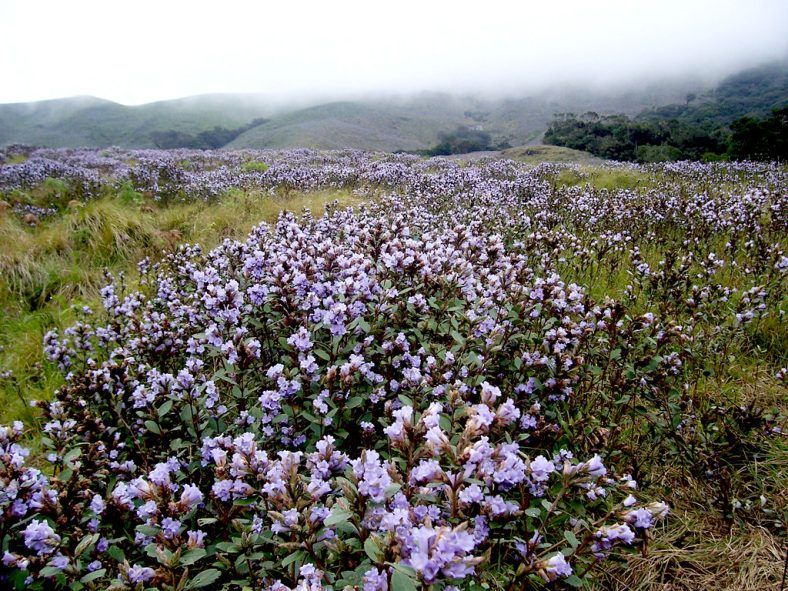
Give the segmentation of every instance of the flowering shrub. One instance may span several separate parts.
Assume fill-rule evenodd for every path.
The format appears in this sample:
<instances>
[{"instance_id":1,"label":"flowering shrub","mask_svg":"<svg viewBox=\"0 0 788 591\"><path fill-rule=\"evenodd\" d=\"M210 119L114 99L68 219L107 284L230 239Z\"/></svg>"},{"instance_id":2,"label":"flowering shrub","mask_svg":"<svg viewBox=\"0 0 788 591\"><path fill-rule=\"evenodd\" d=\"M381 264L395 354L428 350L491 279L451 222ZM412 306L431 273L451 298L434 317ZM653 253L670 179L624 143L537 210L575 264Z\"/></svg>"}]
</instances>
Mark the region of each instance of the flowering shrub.
<instances>
[{"instance_id":1,"label":"flowering shrub","mask_svg":"<svg viewBox=\"0 0 788 591\"><path fill-rule=\"evenodd\" d=\"M368 591L469 588L483 583L517 589L554 582L579 587L597 564L619 550L645 547L651 528L669 512L667 504L638 491L637 474L644 452L670 453L695 435L691 401L681 390L733 339L744 339L744 327L766 316L780 298L787 264L778 242L768 240L785 229L777 170L760 164L765 188L741 195L670 194L591 191L576 187L551 190L552 167L525 171L514 163L490 162L467 168L442 160L305 152L256 154L266 167L244 167L244 153L205 153L195 172L177 165L185 153L156 153L132 166L112 154L86 167L153 195L189 195L197 183L213 195L233 184L259 183L280 190L341 186L384 189L378 202L351 212L329 208L323 217L282 215L275 226L261 225L244 242L227 241L211 252L185 245L159 262L141 261L139 289L130 290L119 276L100 291L104 310L44 339L45 352L67 377L53 402L41 405L46 469L37 469L21 443L22 425L0 429L0 537L3 553L1 576L11 588L306 589L357 587ZM653 269L632 238L702 242L729 235L731 258L759 250L742 276L758 278L759 284L737 295L710 280L721 267L720 258L670 255ZM593 297L581 284L604 265L627 270L631 277L619 300ZM674 163L660 175L736 176L736 165L687 172ZM2 173L3 182L22 186L34 172ZM69 155L40 151L19 166L35 170L38 158Z\"/></svg>"}]
</instances>

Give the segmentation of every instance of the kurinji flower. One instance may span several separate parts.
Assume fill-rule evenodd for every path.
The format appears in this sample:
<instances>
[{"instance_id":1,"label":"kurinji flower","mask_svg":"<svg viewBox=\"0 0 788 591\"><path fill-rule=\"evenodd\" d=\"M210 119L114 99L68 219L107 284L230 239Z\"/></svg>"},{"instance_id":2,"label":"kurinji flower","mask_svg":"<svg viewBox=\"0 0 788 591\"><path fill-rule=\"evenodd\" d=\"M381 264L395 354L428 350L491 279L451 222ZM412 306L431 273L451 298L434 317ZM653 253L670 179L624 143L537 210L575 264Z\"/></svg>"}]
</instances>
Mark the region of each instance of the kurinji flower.
<instances>
[{"instance_id":1,"label":"kurinji flower","mask_svg":"<svg viewBox=\"0 0 788 591\"><path fill-rule=\"evenodd\" d=\"M483 493L480 487L476 484L472 484L464 489L459 493L459 498L462 502L467 504L476 503L481 503L484 497Z\"/></svg>"},{"instance_id":2,"label":"kurinji flower","mask_svg":"<svg viewBox=\"0 0 788 591\"><path fill-rule=\"evenodd\" d=\"M594 477L600 477L605 475L607 471L598 454L594 454L592 458L586 462L581 463L577 467L578 472L582 473L586 473Z\"/></svg>"},{"instance_id":3,"label":"kurinji flower","mask_svg":"<svg viewBox=\"0 0 788 591\"><path fill-rule=\"evenodd\" d=\"M664 518L668 514L669 510L669 506L665 503L661 501L658 501L650 503L645 507L651 512L653 518L658 519Z\"/></svg>"},{"instance_id":4,"label":"kurinji flower","mask_svg":"<svg viewBox=\"0 0 788 591\"><path fill-rule=\"evenodd\" d=\"M436 482L441 480L444 474L440 464L434 460L422 460L413 470L411 473L411 482L418 484L422 484L432 482Z\"/></svg>"},{"instance_id":5,"label":"kurinji flower","mask_svg":"<svg viewBox=\"0 0 788 591\"><path fill-rule=\"evenodd\" d=\"M595 539L592 545L592 550L597 557L604 557L615 544L620 543L629 545L635 540L635 533L625 524L618 524L613 526L606 526L599 529L594 535Z\"/></svg>"},{"instance_id":6,"label":"kurinji flower","mask_svg":"<svg viewBox=\"0 0 788 591\"><path fill-rule=\"evenodd\" d=\"M69 559L65 556L61 554L57 554L51 558L47 565L53 568L61 570L65 569L69 564Z\"/></svg>"},{"instance_id":7,"label":"kurinji flower","mask_svg":"<svg viewBox=\"0 0 788 591\"><path fill-rule=\"evenodd\" d=\"M45 521L33 519L24 530L24 540L25 546L41 555L45 555L50 554L59 543L61 539Z\"/></svg>"},{"instance_id":8,"label":"kurinji flower","mask_svg":"<svg viewBox=\"0 0 788 591\"><path fill-rule=\"evenodd\" d=\"M187 546L190 548L203 548L205 544L205 539L206 533L200 530L189 530L187 533L188 538L187 541Z\"/></svg>"},{"instance_id":9,"label":"kurinji flower","mask_svg":"<svg viewBox=\"0 0 788 591\"><path fill-rule=\"evenodd\" d=\"M133 584L149 582L155 575L155 571L149 567L143 567L136 564L129 568L126 574L128 580Z\"/></svg>"},{"instance_id":10,"label":"kurinji flower","mask_svg":"<svg viewBox=\"0 0 788 591\"><path fill-rule=\"evenodd\" d=\"M364 573L363 580L363 591L388 591L388 579L387 575L376 568L372 568Z\"/></svg>"},{"instance_id":11,"label":"kurinji flower","mask_svg":"<svg viewBox=\"0 0 788 591\"><path fill-rule=\"evenodd\" d=\"M436 455L440 454L443 450L449 447L450 442L446 434L437 426L433 426L426 431L425 438L433 454Z\"/></svg>"},{"instance_id":12,"label":"kurinji flower","mask_svg":"<svg viewBox=\"0 0 788 591\"><path fill-rule=\"evenodd\" d=\"M282 512L282 518L275 520L271 527L271 531L275 533L283 533L289 531L298 524L299 518L299 513L297 509L293 508L286 511Z\"/></svg>"},{"instance_id":13,"label":"kurinji flower","mask_svg":"<svg viewBox=\"0 0 788 591\"><path fill-rule=\"evenodd\" d=\"M360 494L368 497L374 502L383 502L385 499L385 491L391 483L391 479L386 468L379 458L379 454L373 450L367 450L362 453L362 457L351 461L354 475L359 479L358 489Z\"/></svg>"},{"instance_id":14,"label":"kurinji flower","mask_svg":"<svg viewBox=\"0 0 788 591\"><path fill-rule=\"evenodd\" d=\"M398 410L394 411L393 415L395 420L390 426L384 428L384 432L389 438L393 444L403 443L406 436L406 428L410 427L412 423L413 409L411 406L405 406Z\"/></svg>"},{"instance_id":15,"label":"kurinji flower","mask_svg":"<svg viewBox=\"0 0 788 591\"><path fill-rule=\"evenodd\" d=\"M555 471L555 467L553 463L543 456L539 455L535 459L531 461L529 465L531 477L534 481L541 482L547 481L550 475Z\"/></svg>"},{"instance_id":16,"label":"kurinji flower","mask_svg":"<svg viewBox=\"0 0 788 591\"><path fill-rule=\"evenodd\" d=\"M180 503L185 507L191 508L201 503L203 499L203 494L196 486L188 484L183 487L180 498Z\"/></svg>"},{"instance_id":17,"label":"kurinji flower","mask_svg":"<svg viewBox=\"0 0 788 591\"><path fill-rule=\"evenodd\" d=\"M91 501L90 505L90 509L94 512L99 515L103 513L106 507L106 504L101 496L95 494Z\"/></svg>"},{"instance_id":18,"label":"kurinji flower","mask_svg":"<svg viewBox=\"0 0 788 591\"><path fill-rule=\"evenodd\" d=\"M329 204L324 215L282 214L275 224L261 224L244 240L227 239L211 251L184 244L156 261L141 262L139 286L110 276L100 294L104 309L44 338L45 354L64 372L64 386L52 403L41 405L53 477L27 465L28 452L17 443L22 426L0 427L0 523L9 533L2 567L18 580L38 580L46 564L62 570L66 586L106 566L95 587L111 587L117 574L131 586L158 584L152 545L188 550L243 541L250 577L244 584L279 591L318 591L328 582L314 564L300 564L299 579L273 583L263 576L264 563L278 564L296 549L315 551L329 579L349 564L354 569L377 553L357 540L374 541L380 556L352 576L367 591L387 591L397 563L413 567L423 584L456 591L449 583L482 570L483 558L509 547L508 559L489 568L504 581L520 573L557 581L573 573L562 549L565 529L584 539L570 559L584 565L622 545L636 544L669 508L660 502L642 506L629 492L637 486L630 476L611 473L593 450L580 462L560 446L574 434L555 419L577 420L576 396L595 413L607 412L593 397L610 395L603 386L618 374L616 393L681 391L685 369L694 376L723 339L737 342L743 325L773 314L788 263L780 245L785 171L766 163L605 165L659 181L659 188L599 191L592 184L567 187L554 181L565 165L530 166L497 158L462 164L449 159L345 151L37 150L23 164L7 164L8 151L0 150L0 193L33 196L47 177L61 179L82 202L127 185L155 200L194 201L220 198L228 189L244 191L253 199L319 189L347 191L369 202L350 211ZM607 264L631 276L617 300L599 298L562 276L589 277ZM608 452L639 455L638 449L610 449L604 415L591 417L596 429L582 447L598 444ZM77 558L74 534L103 536ZM699 419L686 412L675 437L687 437ZM671 257L646 261L640 250L646 244ZM215 587L245 577L221 568ZM111 539L133 567L109 557ZM41 518L56 515L63 540ZM735 192L741 179L762 188ZM266 171L245 166L265 161ZM73 471L81 486L65 481Z\"/></svg>"},{"instance_id":19,"label":"kurinji flower","mask_svg":"<svg viewBox=\"0 0 788 591\"><path fill-rule=\"evenodd\" d=\"M482 383L481 390L481 398L484 403L488 405L493 405L497 399L502 394L499 388L491 385L486 381Z\"/></svg>"},{"instance_id":20,"label":"kurinji flower","mask_svg":"<svg viewBox=\"0 0 788 591\"><path fill-rule=\"evenodd\" d=\"M542 563L542 567L547 575L547 580L554 580L559 577L567 577L572 574L572 567L567 563L563 554L557 553Z\"/></svg>"},{"instance_id":21,"label":"kurinji flower","mask_svg":"<svg viewBox=\"0 0 788 591\"><path fill-rule=\"evenodd\" d=\"M497 408L495 415L495 419L500 425L507 426L515 422L520 418L521 414L520 410L515 405L514 401L512 399L508 399Z\"/></svg>"},{"instance_id":22,"label":"kurinji flower","mask_svg":"<svg viewBox=\"0 0 788 591\"><path fill-rule=\"evenodd\" d=\"M169 517L162 519L161 526L165 539L171 539L175 537L179 534L181 526L180 522Z\"/></svg>"},{"instance_id":23,"label":"kurinji flower","mask_svg":"<svg viewBox=\"0 0 788 591\"><path fill-rule=\"evenodd\" d=\"M653 518L650 512L644 508L640 508L627 512L624 518L628 523L639 528L650 528L653 524Z\"/></svg>"},{"instance_id":24,"label":"kurinji flower","mask_svg":"<svg viewBox=\"0 0 788 591\"><path fill-rule=\"evenodd\" d=\"M475 547L475 542L473 536L467 532L459 529L441 528L435 528L420 526L410 531L405 537L403 550L406 556L403 563L414 568L426 583L432 583L440 573L449 578L462 578L474 572L474 567L480 561L469 554Z\"/></svg>"},{"instance_id":25,"label":"kurinji flower","mask_svg":"<svg viewBox=\"0 0 788 591\"><path fill-rule=\"evenodd\" d=\"M27 570L29 564L29 560L21 556L5 551L3 555L2 561L3 565L9 567L13 567L17 568L21 570Z\"/></svg>"},{"instance_id":26,"label":"kurinji flower","mask_svg":"<svg viewBox=\"0 0 788 591\"><path fill-rule=\"evenodd\" d=\"M492 424L495 418L495 417L488 406L484 404L480 404L469 407L469 412L470 418L467 424L467 428L473 433L485 433Z\"/></svg>"},{"instance_id":27,"label":"kurinji flower","mask_svg":"<svg viewBox=\"0 0 788 591\"><path fill-rule=\"evenodd\" d=\"M309 331L304 327L300 327L299 330L288 338L287 342L301 352L306 352L312 349L312 342L309 335Z\"/></svg>"}]
</instances>

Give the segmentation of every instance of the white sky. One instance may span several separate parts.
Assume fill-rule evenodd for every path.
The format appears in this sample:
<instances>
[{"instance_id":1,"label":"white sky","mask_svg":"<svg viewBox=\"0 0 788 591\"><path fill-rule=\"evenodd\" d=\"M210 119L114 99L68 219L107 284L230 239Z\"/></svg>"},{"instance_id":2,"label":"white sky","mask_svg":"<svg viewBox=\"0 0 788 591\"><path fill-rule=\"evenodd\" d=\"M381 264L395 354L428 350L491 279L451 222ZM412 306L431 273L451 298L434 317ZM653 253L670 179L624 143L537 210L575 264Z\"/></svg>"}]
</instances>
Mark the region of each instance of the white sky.
<instances>
[{"instance_id":1,"label":"white sky","mask_svg":"<svg viewBox=\"0 0 788 591\"><path fill-rule=\"evenodd\" d=\"M788 0L529 0L420 1L404 0L323 1L157 0L0 0L0 103L89 94L128 104L213 92L256 92L282 97L353 94L362 92L436 90L507 92L565 82L621 82L643 75L715 74L788 54Z\"/></svg>"}]
</instances>

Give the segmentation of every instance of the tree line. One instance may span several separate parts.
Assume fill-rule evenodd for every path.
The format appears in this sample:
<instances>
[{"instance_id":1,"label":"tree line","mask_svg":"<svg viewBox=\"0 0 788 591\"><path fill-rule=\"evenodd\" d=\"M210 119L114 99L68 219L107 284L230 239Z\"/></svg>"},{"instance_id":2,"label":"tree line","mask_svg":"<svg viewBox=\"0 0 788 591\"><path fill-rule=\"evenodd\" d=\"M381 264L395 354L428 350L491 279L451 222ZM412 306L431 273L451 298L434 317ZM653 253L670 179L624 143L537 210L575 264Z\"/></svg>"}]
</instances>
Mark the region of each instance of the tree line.
<instances>
[{"instance_id":1,"label":"tree line","mask_svg":"<svg viewBox=\"0 0 788 591\"><path fill-rule=\"evenodd\" d=\"M772 160L787 160L788 106L774 110L765 117L741 117L729 124L698 125L674 119L659 119L652 116L646 119L628 117L624 115L610 115L604 116L591 112L580 115L560 113L550 124L544 136L544 143L586 151L603 158L623 161L654 162L686 159L707 161L729 159Z\"/></svg>"},{"instance_id":2,"label":"tree line","mask_svg":"<svg viewBox=\"0 0 788 591\"><path fill-rule=\"evenodd\" d=\"M155 131L150 134L151 139L156 147L162 149L186 148L195 149L217 149L226 145L243 133L266 122L265 118L256 118L249 123L237 128L230 129L220 126L216 126L212 129L203 131L196 134L187 133L175 130Z\"/></svg>"}]
</instances>

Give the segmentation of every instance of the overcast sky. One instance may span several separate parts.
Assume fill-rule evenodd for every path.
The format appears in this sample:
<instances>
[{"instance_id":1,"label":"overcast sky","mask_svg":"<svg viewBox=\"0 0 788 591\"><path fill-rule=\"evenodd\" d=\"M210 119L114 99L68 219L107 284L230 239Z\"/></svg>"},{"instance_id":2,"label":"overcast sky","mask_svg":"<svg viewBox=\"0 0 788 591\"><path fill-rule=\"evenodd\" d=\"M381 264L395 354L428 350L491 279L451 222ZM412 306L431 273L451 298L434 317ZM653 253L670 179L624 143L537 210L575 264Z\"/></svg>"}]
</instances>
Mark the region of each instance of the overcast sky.
<instances>
[{"instance_id":1,"label":"overcast sky","mask_svg":"<svg viewBox=\"0 0 788 591\"><path fill-rule=\"evenodd\" d=\"M696 73L712 77L760 61L788 55L788 0L594 0L508 1L486 0L438 2L402 0L325 1L149 0L0 0L0 103L89 94L128 104L213 92L258 92L280 97L355 94L359 92L437 90L508 92L569 82L606 84L630 80L646 74L657 76Z\"/></svg>"}]
</instances>

